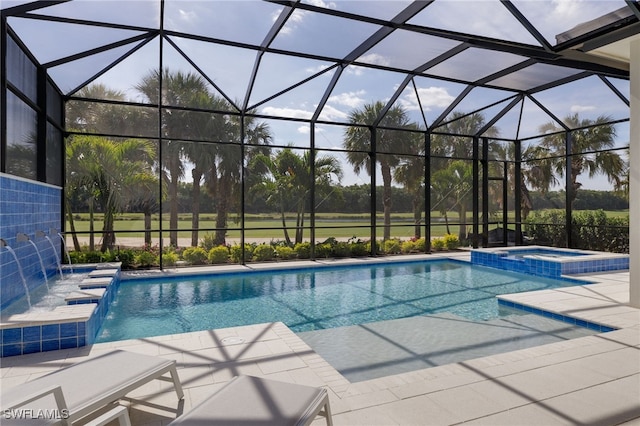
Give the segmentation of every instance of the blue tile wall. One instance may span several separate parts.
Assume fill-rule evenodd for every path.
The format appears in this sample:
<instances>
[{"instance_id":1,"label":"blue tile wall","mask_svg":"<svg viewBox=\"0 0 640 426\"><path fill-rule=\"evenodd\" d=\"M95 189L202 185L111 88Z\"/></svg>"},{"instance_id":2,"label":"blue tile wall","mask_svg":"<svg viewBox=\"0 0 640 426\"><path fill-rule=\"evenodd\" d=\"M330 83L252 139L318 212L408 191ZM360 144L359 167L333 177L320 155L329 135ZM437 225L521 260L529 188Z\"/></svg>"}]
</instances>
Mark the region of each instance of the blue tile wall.
<instances>
[{"instance_id":1,"label":"blue tile wall","mask_svg":"<svg viewBox=\"0 0 640 426\"><path fill-rule=\"evenodd\" d=\"M471 255L471 263L476 265L487 266L510 271L558 279L567 274L576 274L620 270L625 270L629 268L629 257L624 257L604 259L588 259L588 256L575 256L576 260L560 262L549 260L526 258L516 258L507 256L507 252L485 252L472 250ZM525 253L525 251L509 250L509 254L516 253Z\"/></svg>"},{"instance_id":2,"label":"blue tile wall","mask_svg":"<svg viewBox=\"0 0 640 426\"><path fill-rule=\"evenodd\" d=\"M51 277L57 275L57 261L63 253L60 238L56 235L50 236L53 246L45 237L35 237L36 231L43 231L48 234L51 228L61 231L62 227L62 188L28 180L0 173L0 236L14 251L18 259L19 265L7 248L0 248L0 310L26 294L19 270L20 265L30 291L45 283L45 278L38 254L42 257L47 276ZM30 242L16 242L17 233L26 233L35 244L35 249Z\"/></svg>"},{"instance_id":3,"label":"blue tile wall","mask_svg":"<svg viewBox=\"0 0 640 426\"><path fill-rule=\"evenodd\" d=\"M120 284L120 271L118 271L110 284L106 288L103 298L97 301L96 308L87 321L73 322L63 322L55 324L49 324L0 329L0 342L1 348L0 357L6 357L32 353L80 347L93 344L100 328L107 315L110 304L114 299Z\"/></svg>"},{"instance_id":4,"label":"blue tile wall","mask_svg":"<svg viewBox=\"0 0 640 426\"><path fill-rule=\"evenodd\" d=\"M555 320L560 321L601 332L608 332L616 330L615 328L600 324L574 318L574 317L554 313L540 309L502 299L498 299L499 305L505 306L511 308L521 310L538 315L544 316Z\"/></svg>"}]
</instances>

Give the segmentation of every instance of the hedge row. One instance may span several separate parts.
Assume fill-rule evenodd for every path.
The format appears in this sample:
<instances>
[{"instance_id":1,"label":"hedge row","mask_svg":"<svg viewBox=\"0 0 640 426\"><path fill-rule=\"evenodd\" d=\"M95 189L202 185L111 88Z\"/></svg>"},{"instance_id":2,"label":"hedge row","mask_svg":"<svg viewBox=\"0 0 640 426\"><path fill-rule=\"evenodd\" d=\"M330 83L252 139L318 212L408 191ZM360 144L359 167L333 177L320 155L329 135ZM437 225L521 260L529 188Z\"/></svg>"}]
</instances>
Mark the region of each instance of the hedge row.
<instances>
[{"instance_id":1,"label":"hedge row","mask_svg":"<svg viewBox=\"0 0 640 426\"><path fill-rule=\"evenodd\" d=\"M173 266L183 263L191 265L242 263L242 255L245 262L255 261L260 262L279 260L310 259L312 252L311 242L299 243L292 247L280 242L258 244L254 243L244 245L244 251L240 244L213 246L210 239L205 235L198 247L189 247L182 249L169 248L162 253L163 266ZM155 267L159 265L159 250L157 246L138 249L120 249L104 253L92 251L77 251L71 252L72 263L91 263L121 261L123 269ZM314 246L315 258L339 258L368 256L371 252L371 243L353 238L348 241L339 241L334 238L330 238ZM423 253L427 250L425 238L402 241L398 239L379 241L376 246L378 255L386 255L416 253ZM452 250L459 246L459 241L456 235L448 235L442 238L432 239L432 250Z\"/></svg>"},{"instance_id":2,"label":"hedge row","mask_svg":"<svg viewBox=\"0 0 640 426\"><path fill-rule=\"evenodd\" d=\"M572 248L599 251L629 253L629 218L610 217L602 210L596 211L584 211L574 212L571 219L572 235ZM561 247L566 247L567 238L566 215L564 210L550 210L544 212L531 214L525 223L525 231L531 243L548 246Z\"/></svg>"}]
</instances>

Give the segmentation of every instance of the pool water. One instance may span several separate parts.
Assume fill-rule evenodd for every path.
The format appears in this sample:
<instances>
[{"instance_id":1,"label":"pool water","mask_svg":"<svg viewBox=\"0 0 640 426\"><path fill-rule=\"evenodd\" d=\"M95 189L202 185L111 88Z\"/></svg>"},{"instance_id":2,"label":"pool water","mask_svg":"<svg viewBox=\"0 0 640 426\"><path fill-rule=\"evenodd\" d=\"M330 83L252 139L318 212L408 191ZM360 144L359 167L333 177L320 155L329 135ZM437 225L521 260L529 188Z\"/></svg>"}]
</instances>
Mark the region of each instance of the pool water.
<instances>
[{"instance_id":1,"label":"pool water","mask_svg":"<svg viewBox=\"0 0 640 426\"><path fill-rule=\"evenodd\" d=\"M452 261L424 261L393 264L305 269L156 279L122 281L117 294L97 338L97 342L103 342L279 321L284 323L296 333L432 314L447 313L472 321L487 321L504 315L504 308L499 308L495 295L576 285L576 282L550 279L503 271Z\"/></svg>"},{"instance_id":2,"label":"pool water","mask_svg":"<svg viewBox=\"0 0 640 426\"><path fill-rule=\"evenodd\" d=\"M518 258L522 258L525 256L530 256L534 255L555 258L566 257L585 256L586 254L578 251L543 249L525 249L521 250L508 250L509 255Z\"/></svg>"}]
</instances>

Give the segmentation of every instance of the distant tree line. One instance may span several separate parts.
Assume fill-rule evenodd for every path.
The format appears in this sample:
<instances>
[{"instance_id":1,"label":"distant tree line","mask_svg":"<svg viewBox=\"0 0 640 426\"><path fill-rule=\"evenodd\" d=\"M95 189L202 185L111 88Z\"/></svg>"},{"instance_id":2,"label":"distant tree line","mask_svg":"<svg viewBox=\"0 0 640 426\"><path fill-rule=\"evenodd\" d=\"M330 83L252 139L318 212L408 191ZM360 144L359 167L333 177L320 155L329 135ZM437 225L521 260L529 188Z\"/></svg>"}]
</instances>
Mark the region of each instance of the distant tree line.
<instances>
[{"instance_id":1,"label":"distant tree line","mask_svg":"<svg viewBox=\"0 0 640 426\"><path fill-rule=\"evenodd\" d=\"M315 211L319 213L368 213L370 209L370 184L339 186L333 187L331 192L324 196L322 200L318 200ZM604 191L579 189L573 208L577 210L625 210L629 208L628 200L622 195L615 191ZM566 199L564 191L551 191L544 194L539 191L531 191L530 195L533 206L533 211L564 208ZM407 189L400 187L392 187L394 202L392 208L392 213L411 212L413 208L412 201L412 194ZM178 185L178 213L192 213L192 184L183 182ZM245 202L245 211L250 214L271 213L273 209L267 205L264 198L256 198ZM200 210L204 213L211 213L216 211L215 199L208 193L202 193L200 204ZM87 204L78 197L73 197L70 201L74 212L83 213L89 212ZM382 197L384 189L381 185L377 188L376 211L383 211ZM135 206L129 206L123 211L128 213L141 212ZM434 196L432 202L436 202Z\"/></svg>"},{"instance_id":2,"label":"distant tree line","mask_svg":"<svg viewBox=\"0 0 640 426\"><path fill-rule=\"evenodd\" d=\"M577 191L577 196L573 204L573 210L624 210L629 208L629 203L627 198L616 191L602 191L581 189ZM565 191L552 191L545 194L539 191L531 191L530 194L534 211L539 210L564 208L566 204L566 195Z\"/></svg>"}]
</instances>

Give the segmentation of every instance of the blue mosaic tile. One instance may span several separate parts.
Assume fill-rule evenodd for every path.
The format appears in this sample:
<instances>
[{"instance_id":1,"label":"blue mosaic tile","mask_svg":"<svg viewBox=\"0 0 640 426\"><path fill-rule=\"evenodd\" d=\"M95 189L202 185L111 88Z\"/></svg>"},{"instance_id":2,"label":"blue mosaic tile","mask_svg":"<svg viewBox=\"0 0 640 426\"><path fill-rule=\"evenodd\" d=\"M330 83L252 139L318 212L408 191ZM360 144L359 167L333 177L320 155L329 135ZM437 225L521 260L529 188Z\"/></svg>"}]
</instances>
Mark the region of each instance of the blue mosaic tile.
<instances>
[{"instance_id":1,"label":"blue mosaic tile","mask_svg":"<svg viewBox=\"0 0 640 426\"><path fill-rule=\"evenodd\" d=\"M2 329L2 335L3 345L17 344L22 342L22 328L13 328L11 329Z\"/></svg>"},{"instance_id":2,"label":"blue mosaic tile","mask_svg":"<svg viewBox=\"0 0 640 426\"><path fill-rule=\"evenodd\" d=\"M23 330L23 342L33 342L37 341L40 342L41 340L41 327L39 326L33 326L29 327L24 327Z\"/></svg>"},{"instance_id":3,"label":"blue mosaic tile","mask_svg":"<svg viewBox=\"0 0 640 426\"><path fill-rule=\"evenodd\" d=\"M51 351L60 349L60 340L43 340L42 343L42 352Z\"/></svg>"},{"instance_id":4,"label":"blue mosaic tile","mask_svg":"<svg viewBox=\"0 0 640 426\"><path fill-rule=\"evenodd\" d=\"M68 338L60 339L60 349L65 349L74 348L78 347L78 341L77 337L73 337L75 338Z\"/></svg>"},{"instance_id":5,"label":"blue mosaic tile","mask_svg":"<svg viewBox=\"0 0 640 426\"><path fill-rule=\"evenodd\" d=\"M46 325L42 326L42 340L48 340L59 339L60 335L60 324L48 324L50 325Z\"/></svg>"},{"instance_id":6,"label":"blue mosaic tile","mask_svg":"<svg viewBox=\"0 0 640 426\"><path fill-rule=\"evenodd\" d=\"M78 335L78 330L77 323L73 322L74 323L64 323L60 324L60 338L77 337Z\"/></svg>"},{"instance_id":7,"label":"blue mosaic tile","mask_svg":"<svg viewBox=\"0 0 640 426\"><path fill-rule=\"evenodd\" d=\"M41 343L42 342L38 341L37 342L33 342L25 343L23 346L23 351L22 349L23 354L36 353L41 352Z\"/></svg>"},{"instance_id":8,"label":"blue mosaic tile","mask_svg":"<svg viewBox=\"0 0 640 426\"><path fill-rule=\"evenodd\" d=\"M21 355L22 353L22 345L20 344L6 344L2 345L2 356L5 357Z\"/></svg>"}]
</instances>

